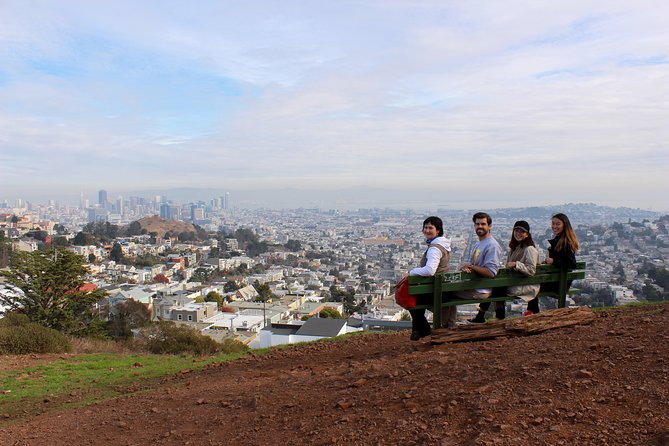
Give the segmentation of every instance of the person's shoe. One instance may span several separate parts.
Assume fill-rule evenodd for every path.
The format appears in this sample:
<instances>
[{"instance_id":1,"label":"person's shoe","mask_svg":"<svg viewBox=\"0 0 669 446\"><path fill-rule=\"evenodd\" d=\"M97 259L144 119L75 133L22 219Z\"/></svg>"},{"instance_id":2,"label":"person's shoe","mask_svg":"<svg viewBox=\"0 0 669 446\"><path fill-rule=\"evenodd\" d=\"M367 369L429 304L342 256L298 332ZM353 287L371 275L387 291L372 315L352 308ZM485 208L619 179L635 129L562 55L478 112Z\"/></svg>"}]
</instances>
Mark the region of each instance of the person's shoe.
<instances>
[{"instance_id":1,"label":"person's shoe","mask_svg":"<svg viewBox=\"0 0 669 446\"><path fill-rule=\"evenodd\" d=\"M420 340L421 336L420 332L418 330L414 330L411 332L410 339L412 341L416 341Z\"/></svg>"},{"instance_id":2,"label":"person's shoe","mask_svg":"<svg viewBox=\"0 0 669 446\"><path fill-rule=\"evenodd\" d=\"M485 323L485 317L484 313L479 312L475 317L469 320L468 321L468 322L473 323Z\"/></svg>"},{"instance_id":3,"label":"person's shoe","mask_svg":"<svg viewBox=\"0 0 669 446\"><path fill-rule=\"evenodd\" d=\"M530 310L527 310L521 315L525 316L529 316L535 314L534 312Z\"/></svg>"}]
</instances>

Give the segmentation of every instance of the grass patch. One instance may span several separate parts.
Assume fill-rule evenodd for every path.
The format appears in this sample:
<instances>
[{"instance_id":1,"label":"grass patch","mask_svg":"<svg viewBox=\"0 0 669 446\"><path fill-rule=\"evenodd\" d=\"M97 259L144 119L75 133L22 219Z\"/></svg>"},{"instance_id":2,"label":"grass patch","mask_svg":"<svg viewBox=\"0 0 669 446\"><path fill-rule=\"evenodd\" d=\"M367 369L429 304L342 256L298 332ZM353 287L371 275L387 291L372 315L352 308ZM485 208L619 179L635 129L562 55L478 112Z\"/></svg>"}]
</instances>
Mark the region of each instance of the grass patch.
<instances>
[{"instance_id":1,"label":"grass patch","mask_svg":"<svg viewBox=\"0 0 669 446\"><path fill-rule=\"evenodd\" d=\"M39 413L71 407L81 406L108 399L138 392L154 387L163 378L183 371L200 369L208 365L237 359L247 353L221 354L203 358L199 358L189 355L120 355L112 353L96 353L62 358L35 366L4 371L0 371L0 415L5 415L0 420L10 421L33 416Z\"/></svg>"}]
</instances>

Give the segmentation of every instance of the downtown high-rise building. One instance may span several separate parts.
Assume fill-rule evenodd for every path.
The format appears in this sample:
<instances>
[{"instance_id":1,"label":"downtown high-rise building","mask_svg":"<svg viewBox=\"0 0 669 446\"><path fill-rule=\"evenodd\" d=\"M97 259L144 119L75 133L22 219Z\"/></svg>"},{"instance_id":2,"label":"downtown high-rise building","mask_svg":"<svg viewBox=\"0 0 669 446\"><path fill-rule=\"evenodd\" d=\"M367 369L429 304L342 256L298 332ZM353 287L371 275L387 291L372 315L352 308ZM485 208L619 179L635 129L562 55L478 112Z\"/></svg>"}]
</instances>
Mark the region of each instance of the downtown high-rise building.
<instances>
[{"instance_id":1,"label":"downtown high-rise building","mask_svg":"<svg viewBox=\"0 0 669 446\"><path fill-rule=\"evenodd\" d=\"M98 195L98 202L101 208L106 209L108 206L108 200L107 191L105 190L99 190Z\"/></svg>"}]
</instances>

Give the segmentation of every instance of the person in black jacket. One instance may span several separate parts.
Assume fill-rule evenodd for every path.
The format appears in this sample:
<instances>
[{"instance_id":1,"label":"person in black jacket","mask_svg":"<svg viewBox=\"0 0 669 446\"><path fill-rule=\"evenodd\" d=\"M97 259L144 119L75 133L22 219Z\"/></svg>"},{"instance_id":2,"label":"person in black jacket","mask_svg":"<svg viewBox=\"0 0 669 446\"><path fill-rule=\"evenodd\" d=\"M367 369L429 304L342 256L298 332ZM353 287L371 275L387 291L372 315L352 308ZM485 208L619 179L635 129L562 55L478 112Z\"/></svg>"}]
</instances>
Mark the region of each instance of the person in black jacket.
<instances>
[{"instance_id":1,"label":"person in black jacket","mask_svg":"<svg viewBox=\"0 0 669 446\"><path fill-rule=\"evenodd\" d=\"M569 219L564 213L556 213L551 220L551 228L554 234L554 238L549 241L548 255L544 262L555 266L562 269L572 269L576 268L576 259L575 254L579 247L579 243ZM538 297L528 302L527 309L527 314L539 313ZM558 284L553 283L551 284L542 284L540 292L558 293ZM567 287L571 286L571 281L569 281Z\"/></svg>"}]
</instances>

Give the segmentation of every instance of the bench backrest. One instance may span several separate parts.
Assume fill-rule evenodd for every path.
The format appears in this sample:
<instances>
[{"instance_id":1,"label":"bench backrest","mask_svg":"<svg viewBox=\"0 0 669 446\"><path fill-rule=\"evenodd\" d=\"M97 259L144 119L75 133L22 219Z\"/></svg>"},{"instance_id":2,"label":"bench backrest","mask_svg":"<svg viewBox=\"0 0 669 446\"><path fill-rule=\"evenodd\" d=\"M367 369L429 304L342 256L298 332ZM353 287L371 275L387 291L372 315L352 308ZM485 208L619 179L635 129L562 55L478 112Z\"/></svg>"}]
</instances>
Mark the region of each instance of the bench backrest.
<instances>
[{"instance_id":1,"label":"bench backrest","mask_svg":"<svg viewBox=\"0 0 669 446\"><path fill-rule=\"evenodd\" d=\"M567 270L544 264L538 265L535 275L530 277L511 269L501 268L495 278L490 279L479 276L474 273L454 272L440 273L430 277L414 276L409 277L409 293L413 295L429 294L433 296L434 308L442 301L442 293L473 289L503 287L520 285L543 284L554 283L558 284L557 290L558 304L560 308L566 307L566 295L568 291L568 283L573 280L584 279L586 266L585 262L578 262L576 268L572 270Z\"/></svg>"}]
</instances>

